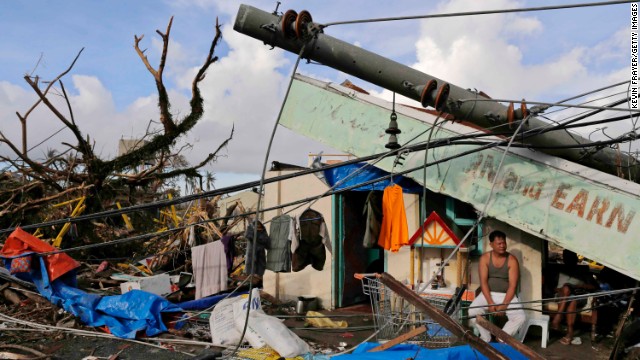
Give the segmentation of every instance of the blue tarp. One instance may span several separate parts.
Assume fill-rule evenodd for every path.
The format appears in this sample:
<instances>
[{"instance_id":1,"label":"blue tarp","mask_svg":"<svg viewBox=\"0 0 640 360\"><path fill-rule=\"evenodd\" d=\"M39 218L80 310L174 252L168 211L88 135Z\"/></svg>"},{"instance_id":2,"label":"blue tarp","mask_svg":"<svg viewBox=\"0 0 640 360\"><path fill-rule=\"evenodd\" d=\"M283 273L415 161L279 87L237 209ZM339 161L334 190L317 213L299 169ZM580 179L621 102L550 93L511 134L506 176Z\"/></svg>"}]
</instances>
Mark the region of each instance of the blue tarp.
<instances>
[{"instance_id":1,"label":"blue tarp","mask_svg":"<svg viewBox=\"0 0 640 360\"><path fill-rule=\"evenodd\" d=\"M216 304L222 300L226 298L231 298L239 296L239 295L248 294L248 291L241 292L237 292L232 294L225 294L215 295L195 300L188 301L176 304L179 307L184 310L199 310L206 309Z\"/></svg>"},{"instance_id":2,"label":"blue tarp","mask_svg":"<svg viewBox=\"0 0 640 360\"><path fill-rule=\"evenodd\" d=\"M117 337L131 339L135 338L138 331L144 331L147 336L153 336L168 330L161 318L163 312L180 312L182 309L163 298L154 294L138 290L133 290L122 295L112 296L104 296L93 294L89 294L75 287L76 280L75 271L68 272L50 283L43 257L34 256L30 276L41 295L51 302L78 317L82 323L93 327L107 326L110 332Z\"/></svg>"},{"instance_id":3,"label":"blue tarp","mask_svg":"<svg viewBox=\"0 0 640 360\"><path fill-rule=\"evenodd\" d=\"M364 343L357 347L353 353L334 357L333 359L348 360L390 360L394 359L403 360L407 359L424 360L455 360L478 359L488 359L469 345L438 349L428 349L409 344L402 344L394 346L387 350L378 352L372 352L368 353L367 351L379 345L378 343ZM519 359L526 360L526 357L509 345L498 343L491 343L491 345L510 359Z\"/></svg>"},{"instance_id":4,"label":"blue tarp","mask_svg":"<svg viewBox=\"0 0 640 360\"><path fill-rule=\"evenodd\" d=\"M364 166L364 169L338 185L335 189L340 190L385 176L390 174L385 171L365 163L359 163L346 165L335 168L324 170L324 175L328 185L332 187L337 183ZM393 183L400 185L405 193L421 194L423 190L421 186L412 180L399 175L393 175ZM377 190L382 191L391 184L391 179L385 179L372 184L358 187L350 190L355 191L366 191Z\"/></svg>"}]
</instances>

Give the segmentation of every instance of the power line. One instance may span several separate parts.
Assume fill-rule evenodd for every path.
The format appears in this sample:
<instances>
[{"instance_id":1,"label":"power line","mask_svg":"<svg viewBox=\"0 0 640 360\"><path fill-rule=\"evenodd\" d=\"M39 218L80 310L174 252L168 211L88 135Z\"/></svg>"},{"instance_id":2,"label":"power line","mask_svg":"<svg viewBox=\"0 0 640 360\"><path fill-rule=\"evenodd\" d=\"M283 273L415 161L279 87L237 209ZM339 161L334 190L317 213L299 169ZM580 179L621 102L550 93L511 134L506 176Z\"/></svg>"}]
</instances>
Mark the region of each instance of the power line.
<instances>
[{"instance_id":1,"label":"power line","mask_svg":"<svg viewBox=\"0 0 640 360\"><path fill-rule=\"evenodd\" d=\"M137 211L147 210L179 204L203 198L210 197L252 188L260 185L259 180L195 194L188 195L170 200L164 200L117 209L82 215L72 218L67 218L22 226L24 230L33 229L41 227L60 225L66 223L75 223L83 221L131 213ZM309 169L265 179L264 184L272 183L339 167L372 160L382 155L393 156L389 153L381 153L357 158L339 163L325 166L319 169ZM507 133L481 133L479 134L466 134L440 139L434 142L434 147L450 145L468 139L499 135ZM569 124L588 116L583 116L578 119L571 119L566 125L562 123L528 130L520 134L522 140L527 138L552 131L562 130ZM412 152L424 150L424 142L407 147L408 151ZM0 234L8 233L16 229L16 226L0 230ZM576 144L576 147L590 147L590 143ZM629 118L624 116L611 119L617 121ZM590 125L611 120L607 119L587 124ZM500 146L502 142L483 145ZM536 149L534 145L521 146ZM576 127L583 124L577 124L571 127ZM464 152L461 156L468 155ZM443 162L439 161L435 164Z\"/></svg>"},{"instance_id":2,"label":"power line","mask_svg":"<svg viewBox=\"0 0 640 360\"><path fill-rule=\"evenodd\" d=\"M392 17L377 18L343 21L332 22L320 25L321 28L324 28L335 25L359 24L363 23L384 22L404 20L410 20L436 18L463 17L462 16L482 15L508 13L529 12L566 9L588 7L613 5L637 2L633 0L621 0L619 1L608 1L588 3L546 6L540 7L533 7L506 9L485 10L464 12L433 14L408 16Z\"/></svg>"},{"instance_id":3,"label":"power line","mask_svg":"<svg viewBox=\"0 0 640 360\"><path fill-rule=\"evenodd\" d=\"M249 211L245 213L214 218L192 223L167 230L161 232L149 233L107 242L86 245L37 254L43 256L60 253L76 251L99 247L108 246L155 237L160 237L195 226L215 221L222 220L232 219L237 217L255 215L258 211ZM459 145L480 145L477 149L468 150L461 153L440 159L426 164L427 167L450 161L454 159L484 150L509 143L505 140L502 140L489 143L481 142L452 142L448 141L437 141L429 147L434 148L442 146ZM404 175L422 169L422 165L391 174L385 175L377 178L356 184L341 189L325 192L319 196L322 197L343 193L360 187L370 185L388 179L393 176ZM262 209L264 212L283 208L289 206L307 203L318 198L318 195L309 197ZM524 144L512 143L510 147L519 147L530 148L531 146ZM592 146L588 144L577 144L573 145L575 148ZM46 226L36 224L29 227L39 227Z\"/></svg>"},{"instance_id":4,"label":"power line","mask_svg":"<svg viewBox=\"0 0 640 360\"><path fill-rule=\"evenodd\" d=\"M587 101L580 103L580 105L588 104L591 103L599 101L616 96L626 94L629 92L625 91L621 91L619 92L618 92L603 96ZM550 114L563 111L565 111L569 108L562 108L564 109L559 109L543 113L547 116Z\"/></svg>"},{"instance_id":5,"label":"power line","mask_svg":"<svg viewBox=\"0 0 640 360\"><path fill-rule=\"evenodd\" d=\"M460 103L471 102L503 102L518 103L539 105L543 105L549 107L555 107L580 108L598 110L621 111L631 113L640 112L640 109L615 108L611 108L603 106L582 105L578 104L568 104L560 102L554 103L533 101L521 100L495 99L485 99L476 98L472 99L460 99L455 101Z\"/></svg>"}]
</instances>

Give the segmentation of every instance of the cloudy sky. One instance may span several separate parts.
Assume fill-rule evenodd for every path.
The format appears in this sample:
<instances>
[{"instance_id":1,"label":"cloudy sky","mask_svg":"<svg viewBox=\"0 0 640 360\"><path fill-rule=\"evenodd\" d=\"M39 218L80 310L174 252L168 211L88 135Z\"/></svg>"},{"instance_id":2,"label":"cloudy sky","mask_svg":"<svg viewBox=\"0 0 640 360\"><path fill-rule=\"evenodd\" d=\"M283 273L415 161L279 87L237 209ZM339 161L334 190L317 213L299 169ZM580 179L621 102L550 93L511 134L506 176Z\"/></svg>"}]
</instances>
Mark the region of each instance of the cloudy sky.
<instances>
[{"instance_id":1,"label":"cloudy sky","mask_svg":"<svg viewBox=\"0 0 640 360\"><path fill-rule=\"evenodd\" d=\"M85 48L73 70L63 80L72 102L77 123L96 143L96 151L104 157L116 155L118 139L140 137L151 120L158 120L155 85L133 48L134 35L145 35L142 43L153 65L157 66L161 42L154 30L165 29L170 17L174 16L165 80L175 114L185 113L192 79L203 60L213 36L216 16L223 25L223 41L216 51L221 60L211 67L201 87L205 102L205 116L186 141L194 146L186 155L194 164L216 148L235 126L235 137L222 158L206 169L216 173L217 187L258 179L268 141L296 56L277 49L271 50L261 42L235 32L232 27L240 2L219 0L147 0L125 1L69 0L61 1L0 1L0 131L16 143L20 143L20 127L15 112L25 113L35 101L35 96L22 77L28 74L50 81L67 68L80 49ZM481 90L495 98L553 101L629 79L629 4L613 6L525 13L335 26L326 29L326 33L463 87ZM324 23L343 20L573 3L577 1L455 0L436 1L410 0L399 2L367 0L283 1L279 11L308 9L316 22ZM308 154L331 150L280 127L270 159L306 166ZM388 92L332 69L315 64L301 64L298 72L323 80L339 83L347 79L384 98L391 98ZM62 124L42 107L29 118L28 137L30 146L36 144L61 128ZM61 142L71 140L70 134L63 131L29 153L37 159L48 149L61 148ZM245 1L268 12L275 10L275 1ZM7 147L0 143L0 153L7 154Z\"/></svg>"}]
</instances>

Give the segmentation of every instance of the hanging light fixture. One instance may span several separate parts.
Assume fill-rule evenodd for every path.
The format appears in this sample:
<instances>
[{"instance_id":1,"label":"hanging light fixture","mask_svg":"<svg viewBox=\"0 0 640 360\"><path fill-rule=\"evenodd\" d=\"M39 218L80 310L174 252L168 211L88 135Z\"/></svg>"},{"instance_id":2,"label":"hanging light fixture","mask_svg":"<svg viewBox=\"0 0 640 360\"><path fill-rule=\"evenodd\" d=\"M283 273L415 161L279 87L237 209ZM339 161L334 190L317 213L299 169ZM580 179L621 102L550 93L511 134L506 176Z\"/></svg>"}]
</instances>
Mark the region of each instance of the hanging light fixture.
<instances>
[{"instance_id":1,"label":"hanging light fixture","mask_svg":"<svg viewBox=\"0 0 640 360\"><path fill-rule=\"evenodd\" d=\"M385 146L387 149L394 150L398 149L401 147L398 142L397 135L401 133L401 131L398 126L397 119L397 115L395 111L395 92L393 93L392 112L390 118L389 127L385 131L385 133L390 134L388 142Z\"/></svg>"}]
</instances>

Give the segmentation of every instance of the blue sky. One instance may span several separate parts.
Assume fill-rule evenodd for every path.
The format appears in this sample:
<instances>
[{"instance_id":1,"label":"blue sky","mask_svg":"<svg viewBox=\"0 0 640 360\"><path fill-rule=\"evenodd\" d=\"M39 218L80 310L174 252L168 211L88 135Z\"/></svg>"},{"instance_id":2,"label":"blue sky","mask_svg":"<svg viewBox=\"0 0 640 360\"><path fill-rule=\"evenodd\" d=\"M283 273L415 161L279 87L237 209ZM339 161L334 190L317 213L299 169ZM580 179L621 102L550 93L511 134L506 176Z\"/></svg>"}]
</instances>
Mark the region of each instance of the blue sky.
<instances>
[{"instance_id":1,"label":"blue sky","mask_svg":"<svg viewBox=\"0 0 640 360\"><path fill-rule=\"evenodd\" d=\"M29 72L49 80L66 68L81 48L85 49L74 69L64 80L72 99L79 125L96 140L96 148L105 158L114 155L118 139L140 136L150 119L157 119L154 82L133 49L133 35L146 34L141 47L146 48L151 62L156 67L160 45L155 29L164 31L170 17L174 16L165 82L169 89L176 113L186 109L188 90L194 70L200 65L209 46L216 16L223 25L223 41L216 51L222 60L213 66L202 86L207 113L194 133L187 140L193 147L186 157L196 163L226 137L233 124L237 135L224 157L207 169L216 172L219 187L258 178L270 130L274 122L296 56L277 49L271 51L259 42L234 32L232 26L240 2L207 0L59 1L0 1L0 131L18 144L19 138L16 111L25 112L35 99L22 77ZM328 27L326 33L464 87L475 87L495 97L551 101L627 79L629 58L629 4L614 6L463 18L422 20ZM573 3L569 1L462 0L440 1L409 0L401 2L355 0L351 1L283 1L279 11L308 9L316 22L326 23L339 20ZM308 153L329 149L280 128L271 159L305 165ZM337 82L347 79L389 100L390 94L363 81L323 66L302 64L298 71L323 80ZM62 126L45 111L36 111L30 120L29 141L33 145ZM32 152L36 158L47 148L57 148L70 135L62 133ZM250 1L252 5L268 12L275 8L274 1ZM0 144L0 152L6 153L6 146Z\"/></svg>"}]
</instances>

